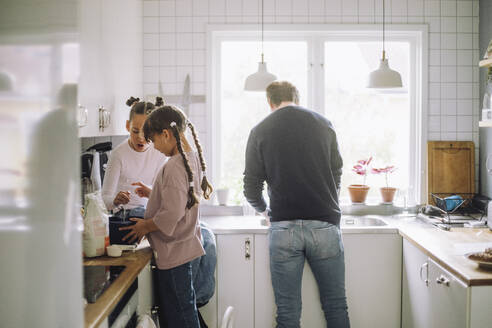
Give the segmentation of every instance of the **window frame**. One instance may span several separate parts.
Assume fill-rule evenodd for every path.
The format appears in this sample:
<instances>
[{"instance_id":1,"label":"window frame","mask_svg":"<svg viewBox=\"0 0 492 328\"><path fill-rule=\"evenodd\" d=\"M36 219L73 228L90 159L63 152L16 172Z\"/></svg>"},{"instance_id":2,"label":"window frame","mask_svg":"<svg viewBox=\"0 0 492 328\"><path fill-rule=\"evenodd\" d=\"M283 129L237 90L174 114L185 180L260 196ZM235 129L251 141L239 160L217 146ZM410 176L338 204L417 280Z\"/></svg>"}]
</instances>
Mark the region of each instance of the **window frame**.
<instances>
[{"instance_id":1,"label":"window frame","mask_svg":"<svg viewBox=\"0 0 492 328\"><path fill-rule=\"evenodd\" d=\"M410 165L409 180L416 181L409 192L409 205L415 205L426 201L427 187L425 172L427 157L426 150L427 130L428 94L428 26L417 24L401 24L396 25L388 24L386 28L386 41L404 41L410 43L410 54L409 83L408 90L410 94L409 104L411 113L410 132ZM266 24L264 28L265 34L264 41L306 41L308 49L308 96L307 103L309 108L325 114L324 101L324 93L316 90L324 90L324 73L323 69L324 51L324 43L328 41L381 41L381 24ZM221 56L221 41L260 41L260 31L258 24L219 24L207 26L207 95L206 99L207 123L208 132L207 141L210 151L209 157L212 179L215 184L220 183L220 163L221 145L220 112L221 72L220 68ZM318 86L315 91L314 85Z\"/></svg>"}]
</instances>

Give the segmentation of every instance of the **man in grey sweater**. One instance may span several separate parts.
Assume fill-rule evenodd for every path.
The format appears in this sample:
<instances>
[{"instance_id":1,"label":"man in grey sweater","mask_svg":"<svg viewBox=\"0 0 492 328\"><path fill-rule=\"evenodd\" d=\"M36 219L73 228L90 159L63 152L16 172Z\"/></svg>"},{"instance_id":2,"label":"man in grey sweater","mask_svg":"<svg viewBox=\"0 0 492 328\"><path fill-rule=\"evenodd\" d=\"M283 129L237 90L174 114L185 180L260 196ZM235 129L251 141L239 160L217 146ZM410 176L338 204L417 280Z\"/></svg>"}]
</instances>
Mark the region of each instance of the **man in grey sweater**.
<instances>
[{"instance_id":1,"label":"man in grey sweater","mask_svg":"<svg viewBox=\"0 0 492 328\"><path fill-rule=\"evenodd\" d=\"M300 106L297 88L287 81L275 81L266 88L267 97L272 113L252 129L249 137L246 152L246 165L244 175L244 193L247 200L258 212L266 215L270 220L269 237L271 278L277 307L277 327L299 327L301 312L301 286L304 263L306 258L318 283L320 299L328 327L349 327L349 323L345 293L344 264L344 254L339 225L341 215L338 198L343 163L339 151L335 132L331 123L321 115ZM268 184L269 209L262 193L264 181Z\"/></svg>"}]
</instances>

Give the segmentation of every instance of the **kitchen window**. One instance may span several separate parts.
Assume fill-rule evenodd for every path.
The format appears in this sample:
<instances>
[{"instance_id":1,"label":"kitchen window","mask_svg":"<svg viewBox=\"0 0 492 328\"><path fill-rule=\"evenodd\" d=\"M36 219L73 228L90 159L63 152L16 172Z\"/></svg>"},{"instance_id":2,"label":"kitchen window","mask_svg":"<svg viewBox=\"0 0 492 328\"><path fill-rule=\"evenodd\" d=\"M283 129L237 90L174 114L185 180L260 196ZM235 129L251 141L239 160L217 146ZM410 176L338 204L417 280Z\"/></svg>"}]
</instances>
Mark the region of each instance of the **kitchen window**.
<instances>
[{"instance_id":1,"label":"kitchen window","mask_svg":"<svg viewBox=\"0 0 492 328\"><path fill-rule=\"evenodd\" d=\"M386 48L391 68L401 72L404 88L398 92L375 92L364 87L369 72L377 68L381 54L381 32L376 25L357 26L276 26L266 30L264 47L265 59L269 71L277 75L278 79L291 81L299 88L301 105L325 115L333 124L337 133L344 164L342 180L341 203L349 203L347 188L349 184L363 182L350 170L357 160L373 156L375 167L392 164L398 167L397 171L390 176L390 186L400 188L396 201L402 203L405 198L410 205L420 202L424 193L422 179L423 144L426 140L423 118L426 111L425 93L422 87L425 83L426 47L426 28L421 26L405 26L391 27L387 35ZM211 91L209 105L211 140L213 181L217 187L229 189L230 204L239 204L243 203L242 186L245 146L250 130L270 113L265 94L244 91L244 82L247 76L256 71L261 51L258 33L245 27L233 26L210 26L209 33L212 51L209 56ZM367 203L380 203L379 188L385 185L384 176L369 175L366 182L371 188Z\"/></svg>"}]
</instances>

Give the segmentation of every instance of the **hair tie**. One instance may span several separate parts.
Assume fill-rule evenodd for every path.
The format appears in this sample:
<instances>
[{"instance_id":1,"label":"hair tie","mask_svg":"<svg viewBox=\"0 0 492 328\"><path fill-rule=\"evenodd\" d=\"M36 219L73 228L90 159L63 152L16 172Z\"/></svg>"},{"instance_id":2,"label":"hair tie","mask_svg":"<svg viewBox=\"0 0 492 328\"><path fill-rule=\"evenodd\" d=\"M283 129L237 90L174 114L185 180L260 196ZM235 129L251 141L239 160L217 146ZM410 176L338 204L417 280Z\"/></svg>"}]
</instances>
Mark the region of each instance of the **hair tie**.
<instances>
[{"instance_id":1,"label":"hair tie","mask_svg":"<svg viewBox=\"0 0 492 328\"><path fill-rule=\"evenodd\" d=\"M177 123L176 125L176 121L175 123L174 121L170 123L171 128L172 127L176 127Z\"/></svg>"}]
</instances>

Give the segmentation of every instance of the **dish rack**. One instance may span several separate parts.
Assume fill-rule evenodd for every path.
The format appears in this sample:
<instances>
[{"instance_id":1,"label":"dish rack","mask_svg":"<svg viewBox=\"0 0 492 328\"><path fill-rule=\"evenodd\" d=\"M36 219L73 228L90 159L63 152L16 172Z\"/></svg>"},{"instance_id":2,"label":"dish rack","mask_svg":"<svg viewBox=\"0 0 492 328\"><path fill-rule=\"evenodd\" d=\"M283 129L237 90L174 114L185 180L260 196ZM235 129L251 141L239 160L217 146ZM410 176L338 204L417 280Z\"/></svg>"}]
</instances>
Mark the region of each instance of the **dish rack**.
<instances>
[{"instance_id":1,"label":"dish rack","mask_svg":"<svg viewBox=\"0 0 492 328\"><path fill-rule=\"evenodd\" d=\"M484 211L478 208L473 204L473 199L478 195L475 193L431 193L432 198L434 202L437 207L447 219L448 223L451 224L451 214L458 214L462 215L467 216L471 214L479 214L484 215ZM445 198L453 195L457 195L461 197L461 200L453 200L455 201L459 201L461 202L451 210L447 210L446 200Z\"/></svg>"}]
</instances>

